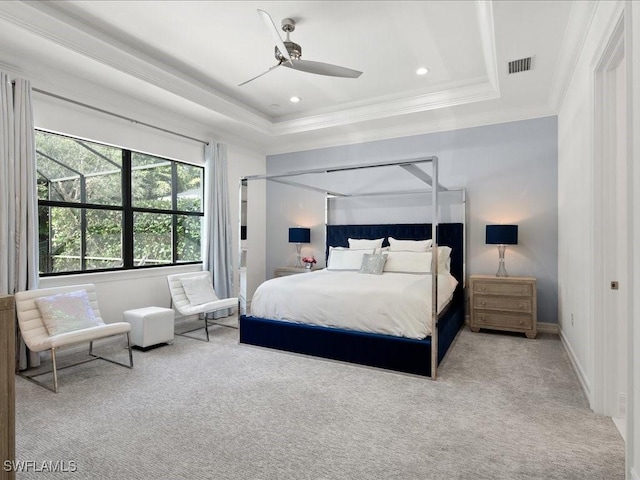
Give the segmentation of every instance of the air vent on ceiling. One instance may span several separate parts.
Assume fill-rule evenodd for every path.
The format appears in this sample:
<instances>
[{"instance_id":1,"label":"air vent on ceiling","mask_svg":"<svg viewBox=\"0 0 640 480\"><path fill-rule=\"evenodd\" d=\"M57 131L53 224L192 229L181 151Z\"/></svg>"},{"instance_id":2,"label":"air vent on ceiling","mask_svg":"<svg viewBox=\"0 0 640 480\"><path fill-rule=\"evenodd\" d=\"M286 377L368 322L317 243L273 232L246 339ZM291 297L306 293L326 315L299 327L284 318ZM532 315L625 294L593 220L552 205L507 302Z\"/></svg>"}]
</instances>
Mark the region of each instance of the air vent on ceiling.
<instances>
[{"instance_id":1,"label":"air vent on ceiling","mask_svg":"<svg viewBox=\"0 0 640 480\"><path fill-rule=\"evenodd\" d=\"M532 57L524 58L508 62L508 73L511 74L517 73L525 71L529 71L531 69Z\"/></svg>"}]
</instances>

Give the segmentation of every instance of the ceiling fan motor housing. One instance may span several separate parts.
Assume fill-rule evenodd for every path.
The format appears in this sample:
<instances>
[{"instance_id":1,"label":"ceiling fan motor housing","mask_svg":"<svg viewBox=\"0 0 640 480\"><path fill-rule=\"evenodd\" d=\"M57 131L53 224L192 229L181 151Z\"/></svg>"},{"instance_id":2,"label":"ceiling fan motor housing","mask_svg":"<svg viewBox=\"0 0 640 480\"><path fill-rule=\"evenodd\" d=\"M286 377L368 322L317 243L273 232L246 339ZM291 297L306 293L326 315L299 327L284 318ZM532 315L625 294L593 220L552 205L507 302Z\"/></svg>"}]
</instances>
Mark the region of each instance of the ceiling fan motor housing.
<instances>
[{"instance_id":1,"label":"ceiling fan motor housing","mask_svg":"<svg viewBox=\"0 0 640 480\"><path fill-rule=\"evenodd\" d=\"M289 54L290 58L296 60L300 58L302 53L302 49L300 45L294 42L288 41L283 41L284 44ZM275 48L275 56L278 61L282 61L287 60L281 53L277 46L273 48Z\"/></svg>"}]
</instances>

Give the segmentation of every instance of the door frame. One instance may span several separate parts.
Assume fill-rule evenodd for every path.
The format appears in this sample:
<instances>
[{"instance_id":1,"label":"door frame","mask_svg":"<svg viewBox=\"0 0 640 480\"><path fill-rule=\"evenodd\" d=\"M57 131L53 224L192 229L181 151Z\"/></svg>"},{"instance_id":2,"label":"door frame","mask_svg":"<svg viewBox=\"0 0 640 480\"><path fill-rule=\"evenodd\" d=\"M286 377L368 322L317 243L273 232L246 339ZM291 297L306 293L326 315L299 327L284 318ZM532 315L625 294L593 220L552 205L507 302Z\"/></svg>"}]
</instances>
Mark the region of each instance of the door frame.
<instances>
[{"instance_id":1,"label":"door frame","mask_svg":"<svg viewBox=\"0 0 640 480\"><path fill-rule=\"evenodd\" d=\"M618 139L615 118L615 70L625 59L624 32L624 15L622 11L604 48L598 57L594 70L595 77L594 86L594 169L593 173L594 191L593 203L594 219L594 243L593 310L594 314L591 340L593 348L593 386L591 398L591 407L596 413L611 416L619 414L619 399L617 390L619 360L616 347L620 335L626 338L628 328L628 322L617 319L616 328L612 329L607 321L611 300L605 292L611 279L607 265L611 260L611 242L609 241L607 228L608 220L615 205L607 188L612 182L612 172L605 160L611 157L617 149ZM617 271L618 277L627 293L631 265L627 264L627 271ZM625 301L622 294L618 300L619 304ZM631 190L627 189L626 195L628 201ZM624 164L628 167L628 154ZM629 248L629 242L627 237L627 253Z\"/></svg>"}]
</instances>

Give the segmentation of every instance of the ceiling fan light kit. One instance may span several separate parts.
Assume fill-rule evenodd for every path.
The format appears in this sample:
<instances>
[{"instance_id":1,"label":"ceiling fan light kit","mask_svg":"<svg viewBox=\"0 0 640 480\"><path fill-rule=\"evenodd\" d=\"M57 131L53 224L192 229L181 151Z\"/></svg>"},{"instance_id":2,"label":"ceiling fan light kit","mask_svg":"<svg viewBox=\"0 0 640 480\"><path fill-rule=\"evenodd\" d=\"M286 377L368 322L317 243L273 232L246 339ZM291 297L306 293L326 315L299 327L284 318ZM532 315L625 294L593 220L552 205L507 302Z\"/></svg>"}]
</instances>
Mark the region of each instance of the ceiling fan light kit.
<instances>
[{"instance_id":1,"label":"ceiling fan light kit","mask_svg":"<svg viewBox=\"0 0 640 480\"><path fill-rule=\"evenodd\" d=\"M283 19L281 25L283 30L286 34L286 38L283 42L271 17L266 11L258 9L258 13L275 41L274 53L278 63L264 72L238 85L242 86L270 72L276 68L282 66L296 70L309 73L335 77L350 78L358 78L362 72L344 67L325 63L305 60L301 60L302 52L302 47L298 44L290 40L290 33L295 30L295 21L290 18Z\"/></svg>"}]
</instances>

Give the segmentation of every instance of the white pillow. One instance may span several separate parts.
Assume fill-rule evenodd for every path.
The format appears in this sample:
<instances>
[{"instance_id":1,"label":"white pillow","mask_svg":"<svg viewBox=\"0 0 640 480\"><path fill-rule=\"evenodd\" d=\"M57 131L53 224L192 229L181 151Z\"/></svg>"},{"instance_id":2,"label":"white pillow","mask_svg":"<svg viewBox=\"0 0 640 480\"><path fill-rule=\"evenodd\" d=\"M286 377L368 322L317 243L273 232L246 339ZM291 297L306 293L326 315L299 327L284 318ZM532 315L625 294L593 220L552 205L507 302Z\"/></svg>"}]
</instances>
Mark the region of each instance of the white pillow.
<instances>
[{"instance_id":1,"label":"white pillow","mask_svg":"<svg viewBox=\"0 0 640 480\"><path fill-rule=\"evenodd\" d=\"M450 272L450 263L451 261L450 256L452 251L451 247L438 245L438 273L446 272ZM428 251L432 251L432 247L430 247Z\"/></svg>"},{"instance_id":2,"label":"white pillow","mask_svg":"<svg viewBox=\"0 0 640 480\"><path fill-rule=\"evenodd\" d=\"M392 251L387 253L387 260L384 266L384 272L405 273L431 273L432 252Z\"/></svg>"},{"instance_id":3,"label":"white pillow","mask_svg":"<svg viewBox=\"0 0 640 480\"><path fill-rule=\"evenodd\" d=\"M349 244L349 248L354 249L368 249L381 248L384 238L376 239L355 239L349 238L348 240Z\"/></svg>"},{"instance_id":4,"label":"white pillow","mask_svg":"<svg viewBox=\"0 0 640 480\"><path fill-rule=\"evenodd\" d=\"M330 249L327 266L327 270L359 270L362 264L364 254L373 254L375 250L374 248L354 250L355 249L348 249L332 247Z\"/></svg>"},{"instance_id":5,"label":"white pillow","mask_svg":"<svg viewBox=\"0 0 640 480\"><path fill-rule=\"evenodd\" d=\"M389 242L391 251L406 251L425 252L429 250L432 245L432 239L422 240L397 240L392 237L388 237Z\"/></svg>"},{"instance_id":6,"label":"white pillow","mask_svg":"<svg viewBox=\"0 0 640 480\"><path fill-rule=\"evenodd\" d=\"M102 323L96 317L90 304L87 294L85 290L81 290L45 297L36 298L35 302L39 310L46 328L50 336L102 325Z\"/></svg>"},{"instance_id":7,"label":"white pillow","mask_svg":"<svg viewBox=\"0 0 640 480\"><path fill-rule=\"evenodd\" d=\"M182 278L180 280L186 295L192 305L199 305L219 300L212 287L209 278L210 273L203 273L198 275Z\"/></svg>"}]
</instances>

